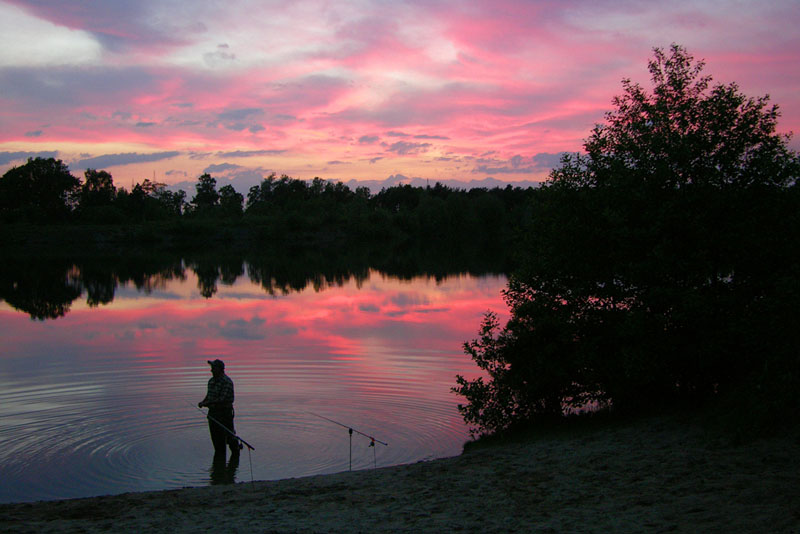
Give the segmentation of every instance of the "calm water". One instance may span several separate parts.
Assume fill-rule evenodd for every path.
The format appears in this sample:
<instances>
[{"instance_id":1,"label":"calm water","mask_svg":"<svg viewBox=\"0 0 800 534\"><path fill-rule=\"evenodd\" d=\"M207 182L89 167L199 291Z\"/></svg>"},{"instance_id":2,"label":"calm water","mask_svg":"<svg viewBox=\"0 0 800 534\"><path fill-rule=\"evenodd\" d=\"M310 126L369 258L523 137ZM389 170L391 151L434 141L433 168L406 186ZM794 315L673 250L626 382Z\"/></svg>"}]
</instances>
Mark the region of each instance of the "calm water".
<instances>
[{"instance_id":1,"label":"calm water","mask_svg":"<svg viewBox=\"0 0 800 534\"><path fill-rule=\"evenodd\" d=\"M39 320L3 302L0 310L0 502L40 500L203 485L222 480L243 482L255 480L277 479L348 470L351 450L348 431L311 413L336 420L388 443L369 448L369 440L356 434L352 440L352 469L367 469L459 454L469 433L456 409L460 398L450 392L456 373L474 377L478 370L461 348L462 342L476 337L482 315L489 309L504 313L501 292L507 282L504 276L453 275L436 279L423 276L404 281L376 272L277 291L253 280L246 267L240 276L225 277L212 287L191 269L180 270L179 274L117 283L112 297L95 287L93 297L81 285L72 284L75 299L51 319ZM203 396L210 373L206 359L223 358L236 389L236 425L238 433L256 448L249 457L245 449L238 468L214 469L205 416L194 407Z\"/></svg>"}]
</instances>

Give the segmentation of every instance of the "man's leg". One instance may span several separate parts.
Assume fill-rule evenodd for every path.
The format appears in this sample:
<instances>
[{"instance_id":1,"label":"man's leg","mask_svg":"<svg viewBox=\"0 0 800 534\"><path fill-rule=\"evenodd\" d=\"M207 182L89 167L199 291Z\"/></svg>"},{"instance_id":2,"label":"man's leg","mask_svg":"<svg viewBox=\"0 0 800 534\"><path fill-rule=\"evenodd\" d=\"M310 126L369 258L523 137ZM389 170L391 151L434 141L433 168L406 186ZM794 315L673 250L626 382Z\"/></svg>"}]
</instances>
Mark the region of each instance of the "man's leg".
<instances>
[{"instance_id":1,"label":"man's leg","mask_svg":"<svg viewBox=\"0 0 800 534\"><path fill-rule=\"evenodd\" d=\"M227 432L219 426L216 422L209 419L209 429L213 446L215 451L215 456L221 456L224 460L226 451L225 450L226 438Z\"/></svg>"},{"instance_id":2,"label":"man's leg","mask_svg":"<svg viewBox=\"0 0 800 534\"><path fill-rule=\"evenodd\" d=\"M239 455L241 446L238 439L229 433L226 432L226 439L232 455ZM228 418L227 416L224 422L226 427L229 428L235 435L234 418L233 412Z\"/></svg>"}]
</instances>

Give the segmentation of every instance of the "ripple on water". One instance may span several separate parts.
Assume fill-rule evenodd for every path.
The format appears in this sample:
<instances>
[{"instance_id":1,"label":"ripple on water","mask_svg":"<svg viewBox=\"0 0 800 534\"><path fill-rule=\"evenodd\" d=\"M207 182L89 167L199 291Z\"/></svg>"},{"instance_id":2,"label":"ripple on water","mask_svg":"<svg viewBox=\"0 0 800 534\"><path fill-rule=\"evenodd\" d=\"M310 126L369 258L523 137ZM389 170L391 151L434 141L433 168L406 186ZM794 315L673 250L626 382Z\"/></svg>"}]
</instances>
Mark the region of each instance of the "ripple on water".
<instances>
[{"instance_id":1,"label":"ripple on water","mask_svg":"<svg viewBox=\"0 0 800 534\"><path fill-rule=\"evenodd\" d=\"M17 482L0 488L0 501L61 498L208 484L212 474L212 450L205 418L194 406L202 395L207 374L179 367L154 370L148 367L135 370L136 379L125 369L87 374L82 381L76 374L66 374L53 386L18 385L0 393L3 418L0 428L0 477ZM309 362L271 360L267 363L243 365L238 369L236 426L243 438L257 447L251 456L243 456L236 477L248 481L251 460L255 479L274 479L344 471L351 467L358 469L412 462L425 458L457 454L467 433L455 410L455 398L445 395L427 396L412 365L410 373L356 370L331 381L328 361L318 362L310 369L301 368ZM354 433L351 443L347 429L316 416L312 413L333 419L390 444L371 448L369 439ZM143 369L157 380L141 379Z\"/></svg>"}]
</instances>

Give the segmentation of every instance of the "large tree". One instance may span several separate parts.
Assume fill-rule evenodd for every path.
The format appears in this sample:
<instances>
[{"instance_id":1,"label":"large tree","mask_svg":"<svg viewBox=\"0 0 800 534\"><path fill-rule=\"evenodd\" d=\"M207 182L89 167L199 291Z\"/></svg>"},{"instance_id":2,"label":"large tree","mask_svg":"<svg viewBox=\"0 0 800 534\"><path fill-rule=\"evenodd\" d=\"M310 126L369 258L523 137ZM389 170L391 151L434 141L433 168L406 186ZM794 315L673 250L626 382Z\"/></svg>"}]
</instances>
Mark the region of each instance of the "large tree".
<instances>
[{"instance_id":1,"label":"large tree","mask_svg":"<svg viewBox=\"0 0 800 534\"><path fill-rule=\"evenodd\" d=\"M209 213L219 205L220 197L219 193L216 188L217 180L207 173L205 173L198 178L198 182L195 186L196 190L196 194L192 199L191 203L197 213Z\"/></svg>"},{"instance_id":2,"label":"large tree","mask_svg":"<svg viewBox=\"0 0 800 534\"><path fill-rule=\"evenodd\" d=\"M778 110L767 97L748 98L733 83L711 86L711 77L701 75L704 65L675 44L667 52L657 48L649 65L653 88L650 92L627 79L604 123L594 128L584 146L585 153L565 157L542 189L535 194L528 230L521 241L522 266L511 278L505 295L512 316L502 329L492 315L486 319L480 338L464 346L488 376L472 381L459 377L455 390L467 399L460 411L478 433L489 433L545 416L557 416L596 400L625 410L664 403L699 402L733 392L769 391L773 398L788 398L790 389L798 383L798 325L793 312L800 277L797 178L800 173L800 158L787 147L788 136L776 133Z\"/></svg>"},{"instance_id":3,"label":"large tree","mask_svg":"<svg viewBox=\"0 0 800 534\"><path fill-rule=\"evenodd\" d=\"M244 199L243 195L235 190L232 185L228 184L220 188L219 195L219 202L220 210L225 217L239 218L243 213L243 203Z\"/></svg>"},{"instance_id":4,"label":"large tree","mask_svg":"<svg viewBox=\"0 0 800 534\"><path fill-rule=\"evenodd\" d=\"M67 166L62 161L51 158L29 158L26 164L10 169L0 179L0 212L6 220L25 220L29 222L49 222L62 221L68 218L76 203L80 189L80 180L71 174Z\"/></svg>"},{"instance_id":5,"label":"large tree","mask_svg":"<svg viewBox=\"0 0 800 534\"><path fill-rule=\"evenodd\" d=\"M84 182L81 187L80 202L80 207L83 209L91 207L99 207L111 205L116 197L116 189L111 174L103 170L87 169L84 174L85 178Z\"/></svg>"}]
</instances>

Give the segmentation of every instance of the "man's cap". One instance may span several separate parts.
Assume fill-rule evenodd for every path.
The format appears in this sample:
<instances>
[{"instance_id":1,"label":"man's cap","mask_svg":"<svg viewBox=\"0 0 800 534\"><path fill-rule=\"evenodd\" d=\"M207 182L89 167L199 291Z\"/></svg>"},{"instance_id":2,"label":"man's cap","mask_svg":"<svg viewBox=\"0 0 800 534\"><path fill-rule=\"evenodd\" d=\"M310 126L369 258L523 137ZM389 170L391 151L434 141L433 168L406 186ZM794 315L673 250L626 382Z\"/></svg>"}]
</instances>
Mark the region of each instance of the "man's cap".
<instances>
[{"instance_id":1,"label":"man's cap","mask_svg":"<svg viewBox=\"0 0 800 534\"><path fill-rule=\"evenodd\" d=\"M216 367L223 369L225 368L225 365L223 361L219 359L216 359L212 361L210 360L206 362L213 368L218 368Z\"/></svg>"}]
</instances>

